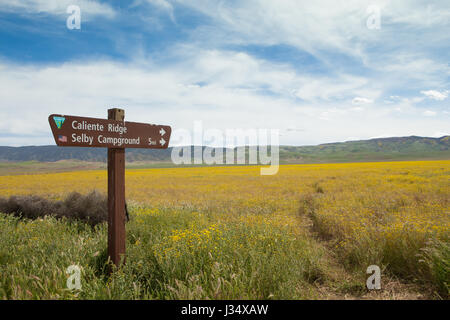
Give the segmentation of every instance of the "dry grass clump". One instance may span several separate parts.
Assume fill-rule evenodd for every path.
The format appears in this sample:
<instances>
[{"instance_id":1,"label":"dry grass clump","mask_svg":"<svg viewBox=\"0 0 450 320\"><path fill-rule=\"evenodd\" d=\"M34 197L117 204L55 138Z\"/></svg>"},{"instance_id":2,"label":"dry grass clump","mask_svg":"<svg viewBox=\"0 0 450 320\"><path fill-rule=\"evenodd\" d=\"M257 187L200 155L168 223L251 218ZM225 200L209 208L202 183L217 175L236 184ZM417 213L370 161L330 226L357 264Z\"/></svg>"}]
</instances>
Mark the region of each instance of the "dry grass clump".
<instances>
[{"instance_id":1,"label":"dry grass clump","mask_svg":"<svg viewBox=\"0 0 450 320\"><path fill-rule=\"evenodd\" d=\"M52 216L56 218L66 218L72 220L78 220L86 222L93 226L100 223L107 221L108 214L107 205L107 197L99 192L95 190L85 196L77 192L72 192L62 201L52 201L35 195L17 196L12 196L7 199L0 197L0 212L5 213L24 218L33 219L42 218L45 216Z\"/></svg>"}]
</instances>

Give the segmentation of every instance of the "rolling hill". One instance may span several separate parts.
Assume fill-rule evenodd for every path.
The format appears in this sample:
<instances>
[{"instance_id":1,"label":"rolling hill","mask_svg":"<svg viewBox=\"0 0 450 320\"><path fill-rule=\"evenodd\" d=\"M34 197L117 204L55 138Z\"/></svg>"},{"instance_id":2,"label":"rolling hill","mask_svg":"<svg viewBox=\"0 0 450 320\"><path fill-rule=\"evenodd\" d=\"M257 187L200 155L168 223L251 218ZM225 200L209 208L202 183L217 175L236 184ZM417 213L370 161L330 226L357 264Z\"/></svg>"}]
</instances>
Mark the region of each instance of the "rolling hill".
<instances>
[{"instance_id":1,"label":"rolling hill","mask_svg":"<svg viewBox=\"0 0 450 320\"><path fill-rule=\"evenodd\" d=\"M315 146L280 146L280 163L311 163L344 162L375 161L432 159L450 159L450 135L439 138L434 138L411 136L406 137L380 138L376 139L323 144ZM21 162L26 161L53 162L63 160L73 160L93 162L105 162L107 155L106 149L98 148L83 148L69 147L63 148L55 146L38 146L12 147L0 146L0 162ZM126 149L126 160L130 162L140 162L167 163L171 162L172 147L166 150L148 149Z\"/></svg>"}]
</instances>

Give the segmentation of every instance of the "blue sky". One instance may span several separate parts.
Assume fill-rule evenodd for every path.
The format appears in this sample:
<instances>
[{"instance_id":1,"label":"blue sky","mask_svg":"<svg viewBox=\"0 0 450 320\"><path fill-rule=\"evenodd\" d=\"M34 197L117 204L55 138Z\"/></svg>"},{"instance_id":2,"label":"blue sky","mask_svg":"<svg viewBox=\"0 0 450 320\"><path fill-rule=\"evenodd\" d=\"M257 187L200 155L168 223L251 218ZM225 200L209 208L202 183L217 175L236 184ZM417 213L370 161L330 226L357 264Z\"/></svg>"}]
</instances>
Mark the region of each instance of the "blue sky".
<instances>
[{"instance_id":1,"label":"blue sky","mask_svg":"<svg viewBox=\"0 0 450 320\"><path fill-rule=\"evenodd\" d=\"M280 129L280 144L301 145L379 137L417 135L436 137L449 134L450 53L450 1L425 1L369 1L231 0L146 0L124 1L54 0L2 0L0 4L0 145L32 145L53 144L47 121L48 114L56 113L105 118L108 107L126 108L126 120L170 125L175 129L192 130L194 121L202 121L204 129ZM66 25L68 5L78 5L81 11L81 30L69 30Z\"/></svg>"}]
</instances>

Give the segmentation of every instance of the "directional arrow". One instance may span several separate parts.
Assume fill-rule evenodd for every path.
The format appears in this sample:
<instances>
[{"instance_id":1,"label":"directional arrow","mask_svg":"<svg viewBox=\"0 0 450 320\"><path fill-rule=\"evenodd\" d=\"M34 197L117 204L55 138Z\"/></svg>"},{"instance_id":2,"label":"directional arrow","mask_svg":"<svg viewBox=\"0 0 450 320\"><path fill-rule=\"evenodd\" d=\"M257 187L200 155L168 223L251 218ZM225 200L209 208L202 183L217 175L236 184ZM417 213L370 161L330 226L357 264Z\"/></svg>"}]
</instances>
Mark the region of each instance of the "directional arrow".
<instances>
[{"instance_id":1,"label":"directional arrow","mask_svg":"<svg viewBox=\"0 0 450 320\"><path fill-rule=\"evenodd\" d=\"M160 141L159 141L162 147L163 146L164 146L166 142L162 137Z\"/></svg>"},{"instance_id":2,"label":"directional arrow","mask_svg":"<svg viewBox=\"0 0 450 320\"><path fill-rule=\"evenodd\" d=\"M161 136L164 136L165 132L166 133L164 129L162 127L159 132Z\"/></svg>"}]
</instances>

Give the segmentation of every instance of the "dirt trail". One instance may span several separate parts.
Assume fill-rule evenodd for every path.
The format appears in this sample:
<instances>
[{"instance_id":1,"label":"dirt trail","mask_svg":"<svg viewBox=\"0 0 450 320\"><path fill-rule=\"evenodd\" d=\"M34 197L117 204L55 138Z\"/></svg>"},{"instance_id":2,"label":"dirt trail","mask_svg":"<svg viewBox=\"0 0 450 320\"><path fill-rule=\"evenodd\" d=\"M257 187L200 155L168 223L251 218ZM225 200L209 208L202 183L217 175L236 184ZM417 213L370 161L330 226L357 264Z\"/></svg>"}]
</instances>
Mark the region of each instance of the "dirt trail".
<instances>
[{"instance_id":1,"label":"dirt trail","mask_svg":"<svg viewBox=\"0 0 450 320\"><path fill-rule=\"evenodd\" d=\"M385 299L392 300L415 300L428 299L432 298L430 293L423 293L416 285L403 283L397 279L382 275L381 282L382 290L368 290L366 287L366 281L368 276L364 269L357 273L346 270L340 262L333 249L332 241L323 239L314 230L312 220L306 215L299 215L299 224L310 238L314 239L315 242L324 249L325 255L324 260L326 263L326 279L322 279L315 283L319 299L334 300L381 300Z\"/></svg>"}]
</instances>

